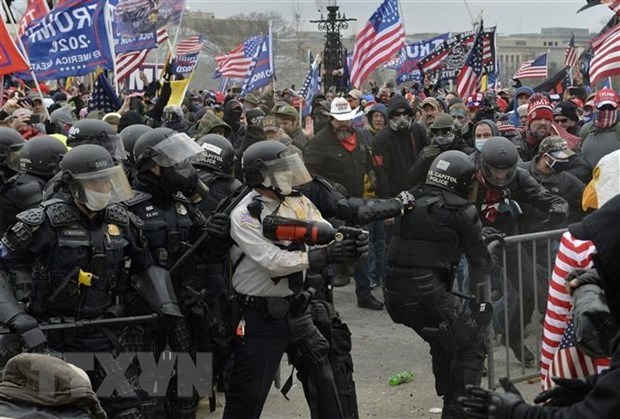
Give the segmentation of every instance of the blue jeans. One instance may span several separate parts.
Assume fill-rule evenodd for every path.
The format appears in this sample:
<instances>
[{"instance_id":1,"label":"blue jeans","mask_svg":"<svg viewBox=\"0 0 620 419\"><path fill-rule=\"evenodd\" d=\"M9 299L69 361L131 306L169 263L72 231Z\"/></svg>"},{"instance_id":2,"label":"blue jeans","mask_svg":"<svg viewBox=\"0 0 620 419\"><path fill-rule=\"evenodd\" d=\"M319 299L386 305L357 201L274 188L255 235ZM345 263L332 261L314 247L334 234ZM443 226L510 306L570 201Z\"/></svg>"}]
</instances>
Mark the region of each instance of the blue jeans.
<instances>
[{"instance_id":1,"label":"blue jeans","mask_svg":"<svg viewBox=\"0 0 620 419\"><path fill-rule=\"evenodd\" d=\"M368 271L368 275L371 280L380 285L383 284L384 255L385 253L385 229L384 220L377 220L368 225L369 235Z\"/></svg>"}]
</instances>

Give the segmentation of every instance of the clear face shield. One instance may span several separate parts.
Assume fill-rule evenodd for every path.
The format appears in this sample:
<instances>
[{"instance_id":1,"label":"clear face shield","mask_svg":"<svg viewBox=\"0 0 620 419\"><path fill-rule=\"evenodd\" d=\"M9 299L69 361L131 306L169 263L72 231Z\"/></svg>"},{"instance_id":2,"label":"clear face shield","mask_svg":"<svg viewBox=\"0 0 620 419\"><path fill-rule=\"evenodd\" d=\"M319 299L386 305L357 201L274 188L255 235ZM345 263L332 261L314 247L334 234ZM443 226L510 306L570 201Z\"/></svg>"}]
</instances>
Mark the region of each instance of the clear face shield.
<instances>
[{"instance_id":1,"label":"clear face shield","mask_svg":"<svg viewBox=\"0 0 620 419\"><path fill-rule=\"evenodd\" d=\"M21 151L23 144L10 145L7 153L5 162L7 166L16 172L20 172L21 170L20 164L21 160Z\"/></svg>"},{"instance_id":2,"label":"clear face shield","mask_svg":"<svg viewBox=\"0 0 620 419\"><path fill-rule=\"evenodd\" d=\"M264 169L262 174L266 180L264 185L272 188L285 196L290 194L294 188L309 182L313 179L298 154L292 154L270 162L265 163L266 168Z\"/></svg>"},{"instance_id":3,"label":"clear face shield","mask_svg":"<svg viewBox=\"0 0 620 419\"><path fill-rule=\"evenodd\" d=\"M205 151L190 137L186 134L182 133L176 133L158 144L152 148L156 153L152 160L161 167L170 167L186 161L191 163L198 159Z\"/></svg>"},{"instance_id":4,"label":"clear face shield","mask_svg":"<svg viewBox=\"0 0 620 419\"><path fill-rule=\"evenodd\" d=\"M95 172L74 175L74 183L71 188L75 198L93 212L99 211L112 204L124 201L132 197L133 193L130 186L121 164L110 168Z\"/></svg>"}]
</instances>

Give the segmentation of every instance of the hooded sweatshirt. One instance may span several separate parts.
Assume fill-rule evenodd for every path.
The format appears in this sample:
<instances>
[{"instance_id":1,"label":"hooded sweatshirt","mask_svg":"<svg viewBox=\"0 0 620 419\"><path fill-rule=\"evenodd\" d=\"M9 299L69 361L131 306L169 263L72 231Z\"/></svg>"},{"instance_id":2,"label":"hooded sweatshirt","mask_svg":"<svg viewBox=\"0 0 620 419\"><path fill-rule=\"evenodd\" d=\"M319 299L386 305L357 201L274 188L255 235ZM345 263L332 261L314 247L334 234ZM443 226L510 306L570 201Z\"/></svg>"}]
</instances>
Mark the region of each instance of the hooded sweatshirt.
<instances>
[{"instance_id":1,"label":"hooded sweatshirt","mask_svg":"<svg viewBox=\"0 0 620 419\"><path fill-rule=\"evenodd\" d=\"M512 105L511 113L509 113L509 120L515 127L519 127L519 116L517 111L518 105L518 99L517 101L518 96L524 93L528 94L530 96L534 94L534 90L530 87L526 86L523 86L518 88L515 93L512 103L513 107Z\"/></svg>"},{"instance_id":2,"label":"hooded sweatshirt","mask_svg":"<svg viewBox=\"0 0 620 419\"><path fill-rule=\"evenodd\" d=\"M418 158L420 151L428 144L425 129L418 123L412 121L409 129L394 131L388 125L376 134L373 144L373 162L377 176L377 192L380 198L394 197L400 192L411 188L408 174ZM394 95L388 105L388 121L396 109L404 107L413 117L413 111L408 101L402 95Z\"/></svg>"},{"instance_id":3,"label":"hooded sweatshirt","mask_svg":"<svg viewBox=\"0 0 620 419\"><path fill-rule=\"evenodd\" d=\"M216 127L223 127L225 130L225 134L224 136L230 140L231 127L221 119L212 113L211 112L205 114L199 122L198 127L196 133L196 138L199 138L208 134Z\"/></svg>"}]
</instances>

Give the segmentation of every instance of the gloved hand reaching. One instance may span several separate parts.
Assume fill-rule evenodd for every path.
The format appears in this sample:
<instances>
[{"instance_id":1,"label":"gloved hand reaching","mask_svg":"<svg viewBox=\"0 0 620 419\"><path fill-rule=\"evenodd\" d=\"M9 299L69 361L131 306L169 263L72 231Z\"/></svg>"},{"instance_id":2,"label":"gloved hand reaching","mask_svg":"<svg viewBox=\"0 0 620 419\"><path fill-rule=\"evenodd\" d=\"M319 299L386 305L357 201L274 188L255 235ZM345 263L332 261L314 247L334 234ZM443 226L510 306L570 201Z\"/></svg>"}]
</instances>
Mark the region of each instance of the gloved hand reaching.
<instances>
[{"instance_id":1,"label":"gloved hand reaching","mask_svg":"<svg viewBox=\"0 0 620 419\"><path fill-rule=\"evenodd\" d=\"M368 239L366 237L364 246L364 240L359 239L357 240L347 239L339 241L333 241L325 247L312 249L308 252L308 256L310 267L319 272L332 263L346 262L355 260L358 253L358 249L362 252L367 251L368 247ZM358 237L365 236L366 235L361 235ZM360 247L358 248L358 242Z\"/></svg>"},{"instance_id":2,"label":"gloved hand reaching","mask_svg":"<svg viewBox=\"0 0 620 419\"><path fill-rule=\"evenodd\" d=\"M540 393L534 398L534 403L544 403L549 406L565 407L570 406L583 400L592 389L592 385L586 381L578 379L571 379L555 378L554 376L553 381L555 382L556 386Z\"/></svg>"},{"instance_id":3,"label":"gloved hand reaching","mask_svg":"<svg viewBox=\"0 0 620 419\"><path fill-rule=\"evenodd\" d=\"M500 243L505 244L505 234L499 230L493 227L481 227L481 233L482 239L485 245L489 245L492 241L499 241Z\"/></svg>"},{"instance_id":4,"label":"gloved hand reaching","mask_svg":"<svg viewBox=\"0 0 620 419\"><path fill-rule=\"evenodd\" d=\"M47 347L47 339L43 332L40 328L37 320L31 316L23 312L21 312L11 319L8 324L9 328L19 335L28 349L35 352L43 349Z\"/></svg>"},{"instance_id":5,"label":"gloved hand reaching","mask_svg":"<svg viewBox=\"0 0 620 419\"><path fill-rule=\"evenodd\" d=\"M523 398L514 385L506 378L502 378L500 382L506 393L501 393L475 386L467 385L467 391L470 395L466 397L460 397L458 400L463 407L468 417L479 419L500 419L504 418L523 419L530 407L524 402Z\"/></svg>"},{"instance_id":6,"label":"gloved hand reaching","mask_svg":"<svg viewBox=\"0 0 620 419\"><path fill-rule=\"evenodd\" d=\"M219 238L221 239L230 237L230 220L229 216L223 213L213 213L207 220L205 225L205 229L209 234L213 238Z\"/></svg>"}]
</instances>

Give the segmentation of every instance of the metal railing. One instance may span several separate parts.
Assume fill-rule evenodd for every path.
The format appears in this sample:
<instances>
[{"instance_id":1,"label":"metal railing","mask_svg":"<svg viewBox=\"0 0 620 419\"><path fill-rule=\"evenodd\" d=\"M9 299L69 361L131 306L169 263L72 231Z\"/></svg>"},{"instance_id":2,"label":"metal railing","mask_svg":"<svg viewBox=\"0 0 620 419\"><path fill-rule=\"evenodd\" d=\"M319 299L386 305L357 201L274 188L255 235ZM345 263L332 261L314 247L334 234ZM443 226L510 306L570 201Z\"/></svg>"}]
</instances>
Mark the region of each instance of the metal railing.
<instances>
[{"instance_id":1,"label":"metal railing","mask_svg":"<svg viewBox=\"0 0 620 419\"><path fill-rule=\"evenodd\" d=\"M486 301L492 301L496 312L503 309L503 316L494 313L494 320L489 328L488 343L488 361L487 374L489 388L499 387L499 377L507 377L515 382L537 379L540 375L540 352L542 336L542 318L546 309L548 286L554 264L560 237L567 229L556 230L506 237L504 246L499 242L494 242L489 245L489 251L495 255L494 259L501 263L501 284L502 298L496 301L491 300L497 290L497 280L493 283L492 275L488 275L483 286ZM525 362L528 355L526 347L529 347L534 357L533 364ZM500 337L500 346L495 347L496 338ZM526 330L528 323L533 327ZM502 333L497 333L498 327Z\"/></svg>"}]
</instances>

